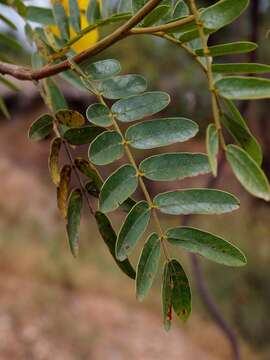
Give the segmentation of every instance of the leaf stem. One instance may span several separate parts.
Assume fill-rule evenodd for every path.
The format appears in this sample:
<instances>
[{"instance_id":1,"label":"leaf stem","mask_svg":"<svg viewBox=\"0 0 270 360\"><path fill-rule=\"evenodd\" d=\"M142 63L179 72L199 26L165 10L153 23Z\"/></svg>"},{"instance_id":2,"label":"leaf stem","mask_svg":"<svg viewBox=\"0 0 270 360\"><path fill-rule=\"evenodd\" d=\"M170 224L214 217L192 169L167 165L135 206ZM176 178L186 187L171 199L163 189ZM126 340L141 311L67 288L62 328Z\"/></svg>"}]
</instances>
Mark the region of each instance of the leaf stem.
<instances>
[{"instance_id":1,"label":"leaf stem","mask_svg":"<svg viewBox=\"0 0 270 360\"><path fill-rule=\"evenodd\" d=\"M190 0L190 4L192 12L194 16L196 25L198 29L201 42L205 57L207 74L210 94L211 92L212 111L215 124L217 130L219 135L220 143L224 151L226 151L226 144L222 132L221 122L220 119L220 115L217 102L217 97L212 69L212 64L211 60L209 56L209 50L204 30L204 26L199 17L199 13L197 8L195 0Z\"/></svg>"}]
</instances>

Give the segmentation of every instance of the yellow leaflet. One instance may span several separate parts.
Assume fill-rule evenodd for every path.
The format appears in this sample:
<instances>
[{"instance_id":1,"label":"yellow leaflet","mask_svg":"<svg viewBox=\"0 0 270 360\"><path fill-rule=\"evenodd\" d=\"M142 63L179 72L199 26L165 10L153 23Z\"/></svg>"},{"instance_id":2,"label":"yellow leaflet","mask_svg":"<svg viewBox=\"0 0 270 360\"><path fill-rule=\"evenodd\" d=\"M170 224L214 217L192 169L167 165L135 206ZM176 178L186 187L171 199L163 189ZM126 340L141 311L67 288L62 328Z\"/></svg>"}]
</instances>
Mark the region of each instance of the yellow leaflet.
<instances>
[{"instance_id":1,"label":"yellow leaflet","mask_svg":"<svg viewBox=\"0 0 270 360\"><path fill-rule=\"evenodd\" d=\"M73 110L59 110L55 115L56 118L59 124L67 126L76 128L82 126L85 122L85 120L83 116L78 112Z\"/></svg>"},{"instance_id":2,"label":"yellow leaflet","mask_svg":"<svg viewBox=\"0 0 270 360\"><path fill-rule=\"evenodd\" d=\"M61 147L61 142L62 144L61 138L54 138L51 143L51 147L48 164L49 165L49 169L53 183L56 185L58 185L60 181L60 173L58 163L59 155Z\"/></svg>"},{"instance_id":3,"label":"yellow leaflet","mask_svg":"<svg viewBox=\"0 0 270 360\"><path fill-rule=\"evenodd\" d=\"M71 167L72 166L66 165L62 168L60 176L60 181L59 185L57 189L57 202L60 213L64 219L67 217L68 199L68 195L69 185L71 177Z\"/></svg>"}]
</instances>

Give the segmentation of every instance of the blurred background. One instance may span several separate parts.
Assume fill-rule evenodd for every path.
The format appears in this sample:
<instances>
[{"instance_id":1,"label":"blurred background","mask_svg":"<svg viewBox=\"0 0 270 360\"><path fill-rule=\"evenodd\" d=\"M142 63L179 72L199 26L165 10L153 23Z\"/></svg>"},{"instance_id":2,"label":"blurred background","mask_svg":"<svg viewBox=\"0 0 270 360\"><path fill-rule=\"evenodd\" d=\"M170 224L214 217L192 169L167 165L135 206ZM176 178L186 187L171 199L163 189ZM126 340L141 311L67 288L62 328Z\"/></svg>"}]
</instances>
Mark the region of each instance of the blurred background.
<instances>
[{"instance_id":1,"label":"blurred background","mask_svg":"<svg viewBox=\"0 0 270 360\"><path fill-rule=\"evenodd\" d=\"M0 295L0 359L55 359L134 360L188 359L223 360L231 358L229 345L223 334L213 322L201 300L194 278L188 255L181 252L174 254L183 262L191 280L193 292L193 314L185 326L174 319L172 330L168 334L163 330L160 299L160 276L157 280L149 296L143 304L138 304L135 299L134 284L118 270L98 233L94 222L85 210L81 228L81 247L79 259L75 261L70 254L65 235L65 226L56 209L56 191L48 175L47 164L50 139L37 143L30 143L27 137L28 129L33 120L46 111L41 99L34 86L29 82L17 82L20 91L15 92L0 86L0 94L5 100L12 117L8 120L0 114ZM245 193L226 164L215 187L228 190L240 197L242 206L239 211L230 215L215 217L194 217L191 221L192 225L222 235L239 246L248 256L248 264L245 268L235 269L226 268L204 260L200 260L207 285L222 315L238 335L243 359L270 359L270 276L269 272L270 250L269 204L255 199ZM193 61L177 48L159 39L141 36L124 40L94 59L115 58L122 62L123 73L138 73L147 77L150 90L164 90L172 96L171 104L162 115L179 115L194 119L200 126L200 134L193 140L167 149L171 151L205 151L205 127L211 121L210 100L204 75ZM234 24L211 37L211 44L248 39L259 43L259 49L255 52L238 58L220 59L232 62L236 60L270 63L270 6L268 0L252 0L248 11ZM238 103L243 114L253 132L262 145L264 152L264 170L270 178L270 134L269 101ZM88 105L95 102L94 98L59 79L59 83L67 98L70 107L84 113ZM26 43L19 18L13 13L13 21L20 27L18 40L23 44L24 52L12 52L0 42L0 53L15 63L29 64L32 50ZM148 182L152 195L169 188L204 186L209 180L206 175L179 183L158 185ZM175 226L181 223L181 219L163 216L164 226ZM118 229L121 224L124 214L118 212L112 218ZM137 151L136 156L138 161L152 153ZM75 152L87 156L87 147ZM7 7L1 5L0 13L7 14ZM9 31L5 26L0 23L0 31ZM202 1L201 5L210 5L214 1ZM101 168L101 172L105 177L109 170ZM47 5L44 0L34 4ZM231 141L230 135L226 134L227 141ZM109 169L114 169L119 163ZM137 258L138 250L133 260Z\"/></svg>"}]
</instances>

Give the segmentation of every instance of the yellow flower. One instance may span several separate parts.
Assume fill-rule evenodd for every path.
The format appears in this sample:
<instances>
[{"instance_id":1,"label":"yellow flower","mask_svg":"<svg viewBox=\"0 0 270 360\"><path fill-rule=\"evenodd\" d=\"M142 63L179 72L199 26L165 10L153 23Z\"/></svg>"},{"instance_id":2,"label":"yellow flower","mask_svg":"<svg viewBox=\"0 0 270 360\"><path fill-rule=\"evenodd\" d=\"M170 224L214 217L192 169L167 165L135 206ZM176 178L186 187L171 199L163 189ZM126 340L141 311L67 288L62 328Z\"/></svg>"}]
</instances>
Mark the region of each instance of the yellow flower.
<instances>
[{"instance_id":1,"label":"yellow flower","mask_svg":"<svg viewBox=\"0 0 270 360\"><path fill-rule=\"evenodd\" d=\"M72 46L72 49L76 51L77 52L81 52L88 48L92 44L96 42L97 42L99 35L98 37L98 32L97 30L93 30L84 36ZM79 7L81 14L81 28L83 29L89 25L88 23L85 15L89 0L78 0ZM60 1L65 9L66 12L69 16L69 11L68 0L60 0ZM70 27L70 37L71 39L75 37L77 35L72 27ZM59 30L55 27L57 26L55 26L51 27L51 29L54 34L59 36ZM103 0L99 0L100 5L101 7L101 1Z\"/></svg>"}]
</instances>

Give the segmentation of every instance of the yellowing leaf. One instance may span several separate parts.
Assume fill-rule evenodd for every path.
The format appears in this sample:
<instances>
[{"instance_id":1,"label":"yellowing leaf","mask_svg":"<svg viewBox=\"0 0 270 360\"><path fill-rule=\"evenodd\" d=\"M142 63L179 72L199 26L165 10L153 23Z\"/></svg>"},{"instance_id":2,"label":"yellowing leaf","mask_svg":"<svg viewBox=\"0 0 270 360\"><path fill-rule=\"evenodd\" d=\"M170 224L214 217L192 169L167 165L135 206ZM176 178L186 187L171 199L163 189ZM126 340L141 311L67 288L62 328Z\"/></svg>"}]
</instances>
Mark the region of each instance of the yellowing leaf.
<instances>
[{"instance_id":1,"label":"yellowing leaf","mask_svg":"<svg viewBox=\"0 0 270 360\"><path fill-rule=\"evenodd\" d=\"M67 206L68 198L68 190L71 177L71 166L69 165L65 165L62 169L60 175L60 181L59 185L57 189L57 202L59 210L63 218L66 218L68 205Z\"/></svg>"},{"instance_id":2,"label":"yellowing leaf","mask_svg":"<svg viewBox=\"0 0 270 360\"><path fill-rule=\"evenodd\" d=\"M59 124L64 125L69 127L73 127L75 128L79 127L83 125L85 121L84 117L78 112L73 110L63 109L65 110L59 110L55 115L56 118Z\"/></svg>"},{"instance_id":3,"label":"yellowing leaf","mask_svg":"<svg viewBox=\"0 0 270 360\"><path fill-rule=\"evenodd\" d=\"M60 173L58 163L59 155L61 147L62 140L58 137L59 138L54 138L51 143L51 148L48 163L49 169L53 183L56 185L58 185L60 181Z\"/></svg>"}]
</instances>

